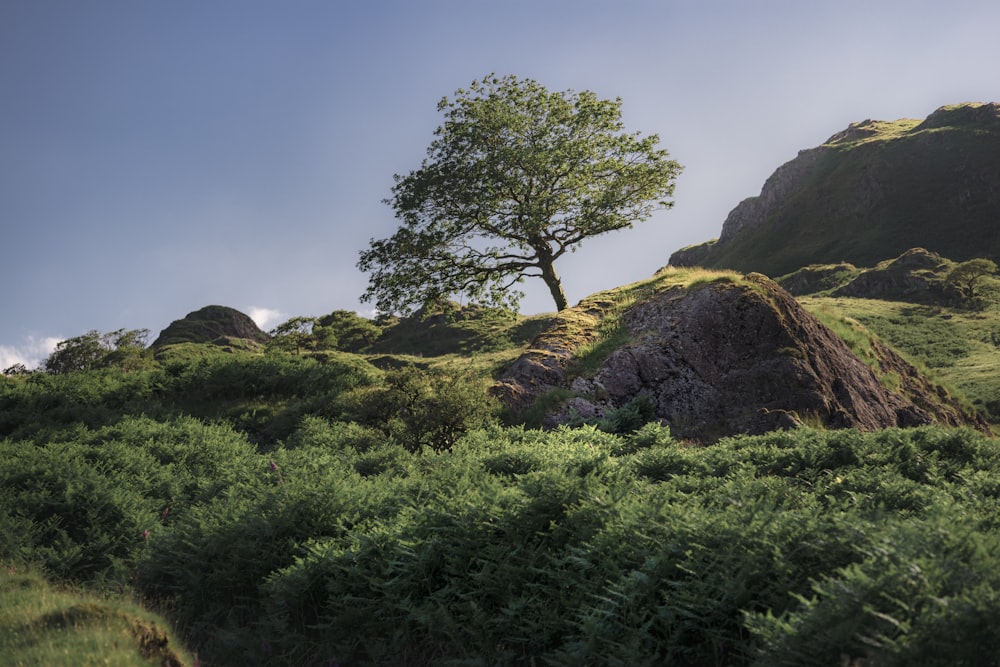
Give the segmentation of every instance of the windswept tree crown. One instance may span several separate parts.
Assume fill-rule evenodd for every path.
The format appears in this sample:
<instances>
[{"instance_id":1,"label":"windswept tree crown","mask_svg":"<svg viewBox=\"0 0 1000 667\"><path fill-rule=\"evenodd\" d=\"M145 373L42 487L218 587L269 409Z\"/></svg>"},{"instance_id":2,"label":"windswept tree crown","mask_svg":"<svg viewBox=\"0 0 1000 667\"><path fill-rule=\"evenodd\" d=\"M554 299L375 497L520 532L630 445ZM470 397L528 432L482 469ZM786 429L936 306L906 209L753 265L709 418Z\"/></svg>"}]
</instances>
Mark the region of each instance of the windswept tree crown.
<instances>
[{"instance_id":1,"label":"windswept tree crown","mask_svg":"<svg viewBox=\"0 0 1000 667\"><path fill-rule=\"evenodd\" d=\"M551 92L533 80L491 75L441 100L438 107L446 120L437 130L422 165L405 176L397 175L388 203L403 223L391 238L371 241L370 248L362 252L358 268L371 274L369 286L363 297L383 312L409 312L425 304L457 295L485 305L515 309L524 294L513 287L527 277L543 278L559 310L569 306L553 262L587 238L626 227L648 218L657 208L670 208L675 180L681 169L658 144L659 136L625 132L621 117L621 99L601 100L592 91Z\"/></svg>"}]
</instances>

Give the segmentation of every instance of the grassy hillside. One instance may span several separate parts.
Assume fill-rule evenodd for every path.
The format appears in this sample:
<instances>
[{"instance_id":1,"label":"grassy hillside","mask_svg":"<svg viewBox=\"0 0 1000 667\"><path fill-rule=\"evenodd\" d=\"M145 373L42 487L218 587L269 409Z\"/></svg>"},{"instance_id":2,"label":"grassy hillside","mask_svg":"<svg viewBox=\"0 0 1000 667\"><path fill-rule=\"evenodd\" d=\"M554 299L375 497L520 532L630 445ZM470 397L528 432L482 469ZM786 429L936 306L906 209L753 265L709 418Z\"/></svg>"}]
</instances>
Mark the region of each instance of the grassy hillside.
<instances>
[{"instance_id":1,"label":"grassy hillside","mask_svg":"<svg viewBox=\"0 0 1000 667\"><path fill-rule=\"evenodd\" d=\"M809 311L822 311L842 319L849 318L859 322L921 366L925 373L962 395L995 426L1000 423L1000 310L992 309L981 311L871 299L803 296L798 299Z\"/></svg>"},{"instance_id":2,"label":"grassy hillside","mask_svg":"<svg viewBox=\"0 0 1000 667\"><path fill-rule=\"evenodd\" d=\"M804 306L847 337L845 323L879 337L918 365L923 373L961 396L993 425L1000 425L1000 347L1000 282L995 274L975 272L973 296L964 295L953 276L980 260L960 264L920 248L909 250L898 257L881 261L871 268L860 268L847 264L808 266L778 279L779 283L794 293Z\"/></svg>"},{"instance_id":3,"label":"grassy hillside","mask_svg":"<svg viewBox=\"0 0 1000 667\"><path fill-rule=\"evenodd\" d=\"M164 620L119 597L100 596L53 585L37 573L16 565L0 566L0 653L4 665L49 667L55 665L133 667L189 667L195 661L179 643L176 636Z\"/></svg>"},{"instance_id":4,"label":"grassy hillside","mask_svg":"<svg viewBox=\"0 0 1000 667\"><path fill-rule=\"evenodd\" d=\"M618 317L631 303L672 286L743 279L737 274L687 269L594 295L572 317L500 318L473 311L386 324L362 354L304 347L299 355L273 347L181 343L159 347L142 365L0 377L0 589L0 650L10 664L58 664L61 654L82 655L77 664L175 664L191 664L177 637L208 665L670 664L707 665L871 664L990 665L982 657L1000 655L1000 580L997 576L1000 444L974 430L798 431L728 438L708 448L677 440L664 425L630 423L616 435L588 426L545 432L500 424L484 389L498 368L521 353L544 326L577 346L571 367L583 374L623 341ZM994 313L828 296L802 298L806 305L864 337L869 329L924 362L943 384L956 384L983 410L994 410L1000 327ZM134 598L164 615L156 618L122 601Z\"/></svg>"},{"instance_id":5,"label":"grassy hillside","mask_svg":"<svg viewBox=\"0 0 1000 667\"><path fill-rule=\"evenodd\" d=\"M696 249L698 265L760 272L776 277L810 264L846 262L865 267L914 247L923 247L958 261L983 256L1000 260L1000 119L1000 108L995 105L957 105L940 109L922 122L907 120L894 122L866 121L855 125L781 168L789 175L771 198L760 197L762 217L725 240Z\"/></svg>"}]
</instances>

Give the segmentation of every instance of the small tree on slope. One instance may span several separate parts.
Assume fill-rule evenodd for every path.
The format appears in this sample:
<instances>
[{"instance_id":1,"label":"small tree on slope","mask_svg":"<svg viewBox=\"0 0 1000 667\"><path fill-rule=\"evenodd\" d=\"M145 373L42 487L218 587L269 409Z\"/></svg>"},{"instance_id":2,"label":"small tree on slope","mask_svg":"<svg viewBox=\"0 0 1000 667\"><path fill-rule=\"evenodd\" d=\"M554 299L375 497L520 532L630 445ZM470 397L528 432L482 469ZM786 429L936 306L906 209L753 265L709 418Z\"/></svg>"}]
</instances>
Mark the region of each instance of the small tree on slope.
<instances>
[{"instance_id":1,"label":"small tree on slope","mask_svg":"<svg viewBox=\"0 0 1000 667\"><path fill-rule=\"evenodd\" d=\"M363 299L374 302L381 312L409 312L425 304L460 294L485 305L515 309L523 294L511 288L525 277L540 277L548 286L558 311L569 306L554 262L588 238L627 227L648 218L656 208L671 208L674 182L681 169L658 144L659 136L624 132L620 99L600 100L593 92L551 92L531 79L489 76L439 103L444 118L420 168L404 176L396 175L391 198L386 200L403 224L390 239L372 240L370 248L360 254L359 269L372 275Z\"/></svg>"}]
</instances>

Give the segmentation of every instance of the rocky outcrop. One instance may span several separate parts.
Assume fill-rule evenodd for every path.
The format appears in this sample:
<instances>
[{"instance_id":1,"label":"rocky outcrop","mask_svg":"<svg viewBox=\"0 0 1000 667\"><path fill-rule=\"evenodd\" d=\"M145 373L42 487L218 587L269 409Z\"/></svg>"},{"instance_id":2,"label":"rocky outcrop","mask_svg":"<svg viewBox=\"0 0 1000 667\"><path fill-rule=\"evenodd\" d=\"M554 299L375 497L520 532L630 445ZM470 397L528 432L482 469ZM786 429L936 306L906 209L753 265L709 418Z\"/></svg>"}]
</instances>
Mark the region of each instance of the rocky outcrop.
<instances>
[{"instance_id":1,"label":"rocky outcrop","mask_svg":"<svg viewBox=\"0 0 1000 667\"><path fill-rule=\"evenodd\" d=\"M529 352L506 371L494 391L514 409L524 409L538 397L559 388L573 397L549 413L545 422L549 427L578 417L601 417L643 395L655 405L655 415L678 436L708 442L736 433L756 434L806 423L831 428L853 427L864 430L932 423L955 425L971 423L949 399L919 376L918 372L888 348L878 346L880 371L899 379L897 392L889 389L875 371L853 354L844 342L798 304L791 295L763 275L749 275L743 282L714 282L691 287L673 287L633 306L620 317L630 341L609 354L594 375L567 380L566 373L573 350L551 344Z\"/></svg>"},{"instance_id":2,"label":"rocky outcrop","mask_svg":"<svg viewBox=\"0 0 1000 667\"><path fill-rule=\"evenodd\" d=\"M746 232L763 226L773 217L791 194L803 187L811 175L825 149L821 147L800 151L796 158L782 165L766 180L759 195L746 198L731 211L724 222L719 238L705 243L682 248L671 255L668 265L677 267L688 266L711 266L713 256L719 249Z\"/></svg>"},{"instance_id":3,"label":"rocky outcrop","mask_svg":"<svg viewBox=\"0 0 1000 667\"><path fill-rule=\"evenodd\" d=\"M731 211L723 225L718 242L723 245L739 235L741 231L761 226L782 206L789 195L801 187L811 174L825 149L819 146L813 149L800 151L796 158L780 166L764 184L759 196L747 198L741 202Z\"/></svg>"},{"instance_id":4,"label":"rocky outcrop","mask_svg":"<svg viewBox=\"0 0 1000 667\"><path fill-rule=\"evenodd\" d=\"M890 299L900 299L916 303L943 303L960 301L960 295L944 281L944 276L953 264L939 255L922 248L913 248L894 259L862 272L851 281L832 292L832 296L847 296L859 298Z\"/></svg>"},{"instance_id":5,"label":"rocky outcrop","mask_svg":"<svg viewBox=\"0 0 1000 667\"><path fill-rule=\"evenodd\" d=\"M178 343L212 343L221 342L226 343L231 339L248 340L257 343L265 343L269 338L249 316L235 309L223 306L211 305L190 313L180 320L175 320L162 331L151 347L155 348Z\"/></svg>"},{"instance_id":6,"label":"rocky outcrop","mask_svg":"<svg viewBox=\"0 0 1000 667\"><path fill-rule=\"evenodd\" d=\"M554 317L552 324L535 338L528 351L511 364L491 392L514 412L523 412L532 406L538 397L552 390L566 385L566 370L578 349L597 339L597 325L600 320L600 313L588 311L579 307L563 310Z\"/></svg>"},{"instance_id":7,"label":"rocky outcrop","mask_svg":"<svg viewBox=\"0 0 1000 667\"><path fill-rule=\"evenodd\" d=\"M914 247L923 247L959 262L982 256L1000 262L1000 233L995 222L1000 214L1000 103L942 106L923 121L911 119L855 122L817 147L799 152L798 156L778 168L764 184L759 195L740 202L726 218L718 239L676 251L668 258L671 266L700 266L782 276L805 266L846 262L865 267Z\"/></svg>"}]
</instances>

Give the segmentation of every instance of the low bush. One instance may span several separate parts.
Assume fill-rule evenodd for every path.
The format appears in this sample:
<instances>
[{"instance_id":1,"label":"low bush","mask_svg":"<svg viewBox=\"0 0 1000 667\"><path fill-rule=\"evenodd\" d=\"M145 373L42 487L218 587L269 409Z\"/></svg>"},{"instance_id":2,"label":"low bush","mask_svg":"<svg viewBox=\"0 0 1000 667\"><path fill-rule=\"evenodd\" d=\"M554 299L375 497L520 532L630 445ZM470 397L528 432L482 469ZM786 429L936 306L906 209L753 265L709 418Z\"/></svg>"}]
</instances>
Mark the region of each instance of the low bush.
<instances>
[{"instance_id":1,"label":"low bush","mask_svg":"<svg viewBox=\"0 0 1000 667\"><path fill-rule=\"evenodd\" d=\"M48 572L67 581L122 582L145 550L148 539L164 531L193 508L245 481L245 465L257 455L243 438L225 426L209 426L188 417L164 424L145 418L132 418L95 431L80 427L64 439L42 444L29 441L0 441L0 503L10 527L0 557L39 564Z\"/></svg>"},{"instance_id":2,"label":"low bush","mask_svg":"<svg viewBox=\"0 0 1000 667\"><path fill-rule=\"evenodd\" d=\"M358 423L368 428L381 430L387 438L391 438L411 451L418 452L425 446L435 451L450 450L461 435L494 420L499 412L499 406L487 393L483 380L460 374L449 374L442 371L425 371L409 366L387 372L384 383L360 388L342 395L337 401L335 410L341 419Z\"/></svg>"}]
</instances>

